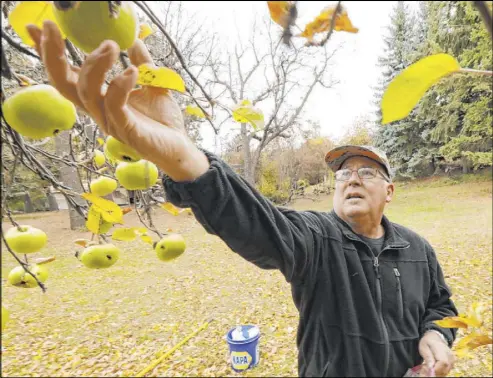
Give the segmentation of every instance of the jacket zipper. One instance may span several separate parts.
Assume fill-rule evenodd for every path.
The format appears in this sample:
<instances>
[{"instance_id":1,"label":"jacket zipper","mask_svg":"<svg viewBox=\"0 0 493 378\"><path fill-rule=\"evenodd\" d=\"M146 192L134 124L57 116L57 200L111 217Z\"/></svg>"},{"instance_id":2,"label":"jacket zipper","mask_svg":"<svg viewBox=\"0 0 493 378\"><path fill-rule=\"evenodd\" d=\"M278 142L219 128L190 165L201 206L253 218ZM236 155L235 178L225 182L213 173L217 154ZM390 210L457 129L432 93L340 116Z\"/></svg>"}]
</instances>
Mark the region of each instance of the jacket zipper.
<instances>
[{"instance_id":1,"label":"jacket zipper","mask_svg":"<svg viewBox=\"0 0 493 378\"><path fill-rule=\"evenodd\" d=\"M400 279L400 273L398 269L399 268L394 268L394 272L397 282L397 287L398 307L398 314L400 318L403 318L403 304L402 291Z\"/></svg>"},{"instance_id":2,"label":"jacket zipper","mask_svg":"<svg viewBox=\"0 0 493 378\"><path fill-rule=\"evenodd\" d=\"M381 280L379 268L379 262L378 258L381 253L378 256L374 257L374 261L373 265L374 267L377 280L376 290L377 298L377 307L383 331L385 344L384 365L384 371L382 375L384 378L387 374L389 362L389 348L390 350L389 341L388 330L385 322L383 317L382 304L382 295Z\"/></svg>"}]
</instances>

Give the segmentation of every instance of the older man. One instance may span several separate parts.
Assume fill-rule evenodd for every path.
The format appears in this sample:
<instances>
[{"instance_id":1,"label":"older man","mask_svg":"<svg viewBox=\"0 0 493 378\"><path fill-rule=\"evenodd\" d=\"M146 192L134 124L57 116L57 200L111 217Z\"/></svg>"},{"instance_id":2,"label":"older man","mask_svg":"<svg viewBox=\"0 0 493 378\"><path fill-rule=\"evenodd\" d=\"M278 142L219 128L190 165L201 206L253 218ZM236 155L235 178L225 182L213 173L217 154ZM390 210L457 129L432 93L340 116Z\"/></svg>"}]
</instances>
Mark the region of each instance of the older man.
<instances>
[{"instance_id":1,"label":"older man","mask_svg":"<svg viewBox=\"0 0 493 378\"><path fill-rule=\"evenodd\" d=\"M347 146L329 152L326 161L335 172L336 182L333 212L298 211L277 208L237 174L218 157L198 149L186 135L180 109L168 91L156 88L135 88L137 77L136 65L154 63L142 42L138 41L128 52L133 65L112 80L107 90L103 90L105 75L118 59L119 49L115 42L107 41L87 57L80 70L70 66L65 57L63 40L55 24L47 21L42 30L30 25L28 30L44 63L50 80L63 95L92 116L104 131L136 149L144 158L154 162L166 173L163 183L170 201L179 207L191 207L196 217L207 231L222 238L231 249L260 268L280 270L292 287L293 299L300 313L297 343L299 350L299 375L304 376L403 376L407 369L423 362L439 375L446 375L454 362L449 348L455 337L455 330L438 328L432 321L457 314L434 251L428 242L412 231L389 221L383 214L385 204L391 201L394 191L388 162L382 154L370 148Z\"/></svg>"}]
</instances>

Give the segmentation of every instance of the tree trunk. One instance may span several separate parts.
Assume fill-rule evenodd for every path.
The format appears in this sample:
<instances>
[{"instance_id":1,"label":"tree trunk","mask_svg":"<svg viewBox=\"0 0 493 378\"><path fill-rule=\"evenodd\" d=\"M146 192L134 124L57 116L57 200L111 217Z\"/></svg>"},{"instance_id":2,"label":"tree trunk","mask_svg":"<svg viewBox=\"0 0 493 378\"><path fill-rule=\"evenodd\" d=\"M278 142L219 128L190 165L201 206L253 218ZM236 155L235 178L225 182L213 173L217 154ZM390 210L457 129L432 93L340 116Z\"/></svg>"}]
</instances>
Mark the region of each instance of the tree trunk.
<instances>
[{"instance_id":1,"label":"tree trunk","mask_svg":"<svg viewBox=\"0 0 493 378\"><path fill-rule=\"evenodd\" d=\"M27 213L32 213L34 212L34 208L29 193L26 192L24 195L24 212Z\"/></svg>"},{"instance_id":2,"label":"tree trunk","mask_svg":"<svg viewBox=\"0 0 493 378\"><path fill-rule=\"evenodd\" d=\"M243 171L244 177L251 185L255 184L254 180L253 171L252 158L251 160L250 142L245 122L240 125L241 127L242 143L244 159L244 169Z\"/></svg>"},{"instance_id":3,"label":"tree trunk","mask_svg":"<svg viewBox=\"0 0 493 378\"><path fill-rule=\"evenodd\" d=\"M50 192L48 192L47 195L48 203L49 207L49 211L58 211L59 209L58 204L54 195Z\"/></svg>"},{"instance_id":4,"label":"tree trunk","mask_svg":"<svg viewBox=\"0 0 493 378\"><path fill-rule=\"evenodd\" d=\"M63 164L60 167L60 180L66 185L70 187L75 191L81 193L85 190L82 188L76 168ZM69 156L70 152L70 144L69 140L70 136L70 130L65 130L55 137L55 146L57 155L60 157L64 155ZM85 223L84 219L70 203L69 204L70 226L72 230L82 227ZM81 206L85 205L84 199L78 196L74 196L74 201Z\"/></svg>"}]
</instances>

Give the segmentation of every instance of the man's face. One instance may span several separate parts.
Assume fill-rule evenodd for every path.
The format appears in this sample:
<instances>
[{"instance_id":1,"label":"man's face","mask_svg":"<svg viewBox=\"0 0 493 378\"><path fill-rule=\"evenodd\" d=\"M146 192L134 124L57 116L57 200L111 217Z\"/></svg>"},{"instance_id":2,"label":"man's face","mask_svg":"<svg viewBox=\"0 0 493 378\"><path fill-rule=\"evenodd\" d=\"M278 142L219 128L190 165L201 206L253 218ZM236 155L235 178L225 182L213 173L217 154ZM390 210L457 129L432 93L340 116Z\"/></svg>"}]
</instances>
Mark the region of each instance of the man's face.
<instances>
[{"instance_id":1,"label":"man's face","mask_svg":"<svg viewBox=\"0 0 493 378\"><path fill-rule=\"evenodd\" d=\"M342 217L356 220L369 215L376 217L382 214L386 203L390 202L392 198L394 190L394 185L386 181L382 175L385 172L380 164L368 158L356 156L347 159L343 164L340 169L348 169L352 171L351 176L347 181L336 181L335 190L333 201L334 208L337 214ZM369 179L361 179L356 171L362 167L369 168L376 168L378 171L376 177Z\"/></svg>"}]
</instances>

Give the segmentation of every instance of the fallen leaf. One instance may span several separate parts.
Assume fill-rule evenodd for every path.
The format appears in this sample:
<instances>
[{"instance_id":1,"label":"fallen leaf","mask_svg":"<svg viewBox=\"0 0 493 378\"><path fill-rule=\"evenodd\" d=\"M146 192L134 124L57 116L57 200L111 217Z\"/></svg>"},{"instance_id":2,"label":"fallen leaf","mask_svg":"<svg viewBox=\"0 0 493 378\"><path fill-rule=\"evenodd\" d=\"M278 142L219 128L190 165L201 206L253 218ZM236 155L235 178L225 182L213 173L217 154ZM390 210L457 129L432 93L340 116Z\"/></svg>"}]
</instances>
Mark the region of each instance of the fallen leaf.
<instances>
[{"instance_id":1,"label":"fallen leaf","mask_svg":"<svg viewBox=\"0 0 493 378\"><path fill-rule=\"evenodd\" d=\"M493 343L491 336L479 334L474 332L464 337L456 344L455 349L456 353L460 356L464 356L468 355L468 352L474 349L484 345L488 345Z\"/></svg>"},{"instance_id":2,"label":"fallen leaf","mask_svg":"<svg viewBox=\"0 0 493 378\"><path fill-rule=\"evenodd\" d=\"M131 209L133 208L128 207L127 208L123 208L122 211L123 215L125 215L133 210Z\"/></svg>"},{"instance_id":3,"label":"fallen leaf","mask_svg":"<svg viewBox=\"0 0 493 378\"><path fill-rule=\"evenodd\" d=\"M256 131L257 130L264 127L264 116L262 112L258 109L253 107L249 100L243 100L233 108L233 117L235 121L242 123L250 123Z\"/></svg>"},{"instance_id":4,"label":"fallen leaf","mask_svg":"<svg viewBox=\"0 0 493 378\"><path fill-rule=\"evenodd\" d=\"M32 47L34 46L34 42L31 38L26 28L27 25L32 24L42 29L43 22L47 19L57 24L53 11L51 2L47 1L20 1L10 13L8 19L11 26L25 44ZM65 34L60 30L63 39L66 38Z\"/></svg>"},{"instance_id":5,"label":"fallen leaf","mask_svg":"<svg viewBox=\"0 0 493 378\"><path fill-rule=\"evenodd\" d=\"M445 319L439 320L434 321L434 323L441 327L446 328L468 328L468 324L466 322L465 323L463 318L459 317L446 317Z\"/></svg>"},{"instance_id":6,"label":"fallen leaf","mask_svg":"<svg viewBox=\"0 0 493 378\"><path fill-rule=\"evenodd\" d=\"M183 210L178 208L171 203L170 202L166 202L166 203L160 205L163 209L167 211L171 214L175 216L179 215Z\"/></svg>"},{"instance_id":7,"label":"fallen leaf","mask_svg":"<svg viewBox=\"0 0 493 378\"><path fill-rule=\"evenodd\" d=\"M76 242L74 243L83 247L86 247L88 242L90 241L86 239L78 239L73 242Z\"/></svg>"},{"instance_id":8,"label":"fallen leaf","mask_svg":"<svg viewBox=\"0 0 493 378\"><path fill-rule=\"evenodd\" d=\"M292 1L267 1L267 3L271 19L276 23L284 28L287 24L289 17L290 10L293 3Z\"/></svg>"},{"instance_id":9,"label":"fallen leaf","mask_svg":"<svg viewBox=\"0 0 493 378\"><path fill-rule=\"evenodd\" d=\"M183 80L179 74L169 68L163 67L154 68L149 66L148 64L143 64L138 67L139 75L137 80L137 84L148 86L157 87L171 90L175 90L181 92L185 92L185 84Z\"/></svg>"},{"instance_id":10,"label":"fallen leaf","mask_svg":"<svg viewBox=\"0 0 493 378\"><path fill-rule=\"evenodd\" d=\"M336 9L336 4L325 7L321 12L314 20L306 25L304 30L299 36L304 37L310 40L318 33L329 31L331 23L334 13ZM339 14L336 17L334 25L334 31L345 31L351 33L356 33L360 30L354 27L351 22L349 18L348 13L344 6L341 5Z\"/></svg>"},{"instance_id":11,"label":"fallen leaf","mask_svg":"<svg viewBox=\"0 0 493 378\"><path fill-rule=\"evenodd\" d=\"M411 65L404 70L391 81L384 93L381 104L382 118L382 124L387 124L405 118L409 114L429 88L431 87L444 77L460 70L461 67L455 58L447 54L438 54L426 57Z\"/></svg>"}]
</instances>

